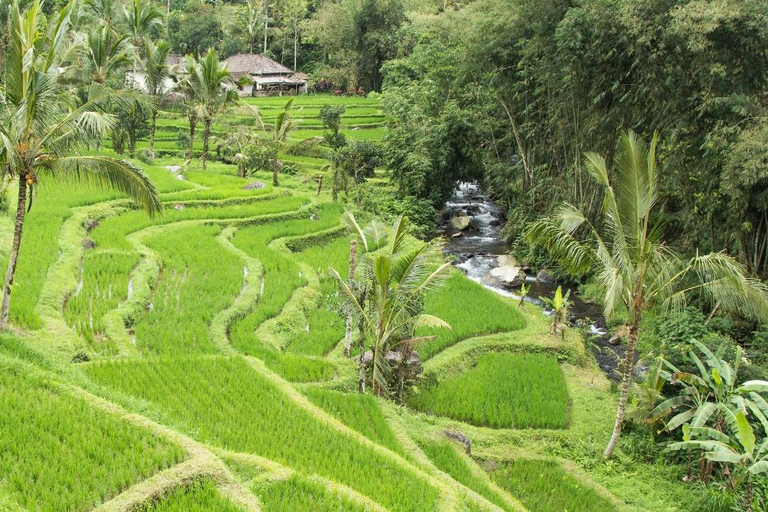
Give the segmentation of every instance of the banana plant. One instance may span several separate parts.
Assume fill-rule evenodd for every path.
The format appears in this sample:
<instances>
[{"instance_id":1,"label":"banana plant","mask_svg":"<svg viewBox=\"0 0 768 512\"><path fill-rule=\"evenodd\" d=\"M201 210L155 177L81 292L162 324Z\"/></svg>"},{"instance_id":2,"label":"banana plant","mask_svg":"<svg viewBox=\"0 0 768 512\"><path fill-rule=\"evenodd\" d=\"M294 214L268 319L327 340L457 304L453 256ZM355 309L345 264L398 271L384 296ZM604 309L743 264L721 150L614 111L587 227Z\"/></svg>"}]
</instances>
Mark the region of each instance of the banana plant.
<instances>
[{"instance_id":1,"label":"banana plant","mask_svg":"<svg viewBox=\"0 0 768 512\"><path fill-rule=\"evenodd\" d=\"M565 334L565 329L567 325L568 313L570 309L571 303L569 299L570 295L570 290L563 294L561 285L557 287L553 300L546 297L540 297L540 299L548 305L553 311L552 322L550 328L550 334L556 334L560 333L564 338Z\"/></svg>"},{"instance_id":2,"label":"banana plant","mask_svg":"<svg viewBox=\"0 0 768 512\"><path fill-rule=\"evenodd\" d=\"M704 458L712 462L726 464L729 469L726 473L728 477L728 486L733 489L746 484L746 492L744 498L744 503L746 511L752 511L753 507L750 480L752 476L768 472L768 439L762 440L759 444L753 427L748 420L744 412L740 410L735 413L725 406L719 406L723 412L727 427L725 432L708 427L684 425L683 430L683 441L674 443L666 449L670 452L684 450L700 450Z\"/></svg>"},{"instance_id":3,"label":"banana plant","mask_svg":"<svg viewBox=\"0 0 768 512\"><path fill-rule=\"evenodd\" d=\"M653 423L674 413L665 426L666 430L671 431L689 423L692 428L702 428L708 425L712 425L722 430L724 420L739 411L746 416L753 415L763 426L768 433L768 403L759 393L768 391L768 382L761 380L753 380L737 385L738 370L743 351L739 346L734 356L733 365L724 359L725 346L723 344L714 352L697 340L691 340L694 347L689 353L689 357L698 369L698 374L681 371L668 361L663 360L664 369L659 371L659 375L672 385L682 387L681 393L664 401L651 412L650 418Z\"/></svg>"}]
</instances>

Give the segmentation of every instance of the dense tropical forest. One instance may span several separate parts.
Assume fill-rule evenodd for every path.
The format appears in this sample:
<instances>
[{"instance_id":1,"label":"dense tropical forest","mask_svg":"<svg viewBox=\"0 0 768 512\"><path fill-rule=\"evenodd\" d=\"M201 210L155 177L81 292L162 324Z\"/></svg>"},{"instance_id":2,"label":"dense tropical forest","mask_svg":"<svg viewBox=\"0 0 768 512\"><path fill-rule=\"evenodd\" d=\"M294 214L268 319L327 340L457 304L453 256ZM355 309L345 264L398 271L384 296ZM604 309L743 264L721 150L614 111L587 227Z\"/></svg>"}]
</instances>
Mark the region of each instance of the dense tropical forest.
<instances>
[{"instance_id":1,"label":"dense tropical forest","mask_svg":"<svg viewBox=\"0 0 768 512\"><path fill-rule=\"evenodd\" d=\"M768 511L768 59L768 4L763 0L92 0L12 0L0 3L0 266L4 271L0 312L0 510L15 511L602 511Z\"/></svg>"}]
</instances>

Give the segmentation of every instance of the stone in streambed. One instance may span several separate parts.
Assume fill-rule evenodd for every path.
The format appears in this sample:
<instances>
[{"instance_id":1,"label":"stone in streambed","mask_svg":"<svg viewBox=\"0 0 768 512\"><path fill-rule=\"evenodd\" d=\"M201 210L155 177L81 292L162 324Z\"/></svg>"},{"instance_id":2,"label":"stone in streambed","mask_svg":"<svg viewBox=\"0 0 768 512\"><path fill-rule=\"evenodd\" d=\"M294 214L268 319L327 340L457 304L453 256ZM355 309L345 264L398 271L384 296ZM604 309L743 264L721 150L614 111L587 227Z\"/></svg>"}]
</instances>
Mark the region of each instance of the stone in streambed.
<instances>
[{"instance_id":1,"label":"stone in streambed","mask_svg":"<svg viewBox=\"0 0 768 512\"><path fill-rule=\"evenodd\" d=\"M546 269L541 269L537 274L536 278L538 282L547 283L553 283L556 281Z\"/></svg>"},{"instance_id":2,"label":"stone in streambed","mask_svg":"<svg viewBox=\"0 0 768 512\"><path fill-rule=\"evenodd\" d=\"M518 266L507 265L507 266L498 267L491 270L483 279L483 281L492 286L508 288L518 288L526 281L526 273Z\"/></svg>"},{"instance_id":3,"label":"stone in streambed","mask_svg":"<svg viewBox=\"0 0 768 512\"><path fill-rule=\"evenodd\" d=\"M451 227L456 230L463 231L467 229L470 225L471 219L467 216L458 216L451 219Z\"/></svg>"}]
</instances>

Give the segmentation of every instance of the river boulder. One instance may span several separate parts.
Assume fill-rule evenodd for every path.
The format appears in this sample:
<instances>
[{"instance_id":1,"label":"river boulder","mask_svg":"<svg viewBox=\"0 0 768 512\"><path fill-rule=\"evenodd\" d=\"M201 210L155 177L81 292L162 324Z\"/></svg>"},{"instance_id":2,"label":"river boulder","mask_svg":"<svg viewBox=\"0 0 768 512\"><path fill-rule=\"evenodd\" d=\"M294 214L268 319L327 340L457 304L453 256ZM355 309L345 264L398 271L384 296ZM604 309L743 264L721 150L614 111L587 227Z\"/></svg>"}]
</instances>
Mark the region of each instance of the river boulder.
<instances>
[{"instance_id":1,"label":"river boulder","mask_svg":"<svg viewBox=\"0 0 768 512\"><path fill-rule=\"evenodd\" d=\"M458 216L451 219L451 227L456 230L463 231L470 227L471 218L467 216Z\"/></svg>"},{"instance_id":2,"label":"river boulder","mask_svg":"<svg viewBox=\"0 0 768 512\"><path fill-rule=\"evenodd\" d=\"M507 266L498 267L491 270L483 279L486 284L493 286L507 288L520 288L526 279L526 273L518 266L507 265Z\"/></svg>"},{"instance_id":3,"label":"river boulder","mask_svg":"<svg viewBox=\"0 0 768 512\"><path fill-rule=\"evenodd\" d=\"M518 261L514 256L510 255L501 255L496 258L497 265L500 267L510 266L515 267L520 267L520 263Z\"/></svg>"},{"instance_id":4,"label":"river boulder","mask_svg":"<svg viewBox=\"0 0 768 512\"><path fill-rule=\"evenodd\" d=\"M547 283L553 283L556 281L546 269L541 269L537 274L536 278L538 282Z\"/></svg>"}]
</instances>

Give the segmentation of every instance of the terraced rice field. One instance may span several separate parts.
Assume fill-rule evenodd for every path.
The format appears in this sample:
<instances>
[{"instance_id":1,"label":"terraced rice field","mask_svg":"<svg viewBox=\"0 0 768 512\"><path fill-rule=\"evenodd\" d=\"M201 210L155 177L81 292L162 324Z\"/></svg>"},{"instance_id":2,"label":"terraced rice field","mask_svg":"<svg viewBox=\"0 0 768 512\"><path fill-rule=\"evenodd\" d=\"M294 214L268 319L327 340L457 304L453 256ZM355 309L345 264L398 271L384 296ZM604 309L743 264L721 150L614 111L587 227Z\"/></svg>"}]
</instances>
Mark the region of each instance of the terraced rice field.
<instances>
[{"instance_id":1,"label":"terraced rice field","mask_svg":"<svg viewBox=\"0 0 768 512\"><path fill-rule=\"evenodd\" d=\"M185 117L164 111L159 121L157 148L167 153L151 165L140 163L161 192L165 212L151 219L117 194L86 185L46 180L29 215L13 297L12 322L22 332L0 335L0 510L86 511L110 502L112 509L150 512L255 510L328 511L522 510L515 497L533 511L551 505L579 512L600 503L601 495L570 499L564 494L547 503L546 491L532 476L516 478L513 463L491 474L444 436L445 429L465 428L459 421L481 426L471 431L490 447L501 448L494 429L524 435L532 429L568 427L568 389L556 360L543 355L463 354L455 360L458 370L435 376L434 386L422 388L410 405L435 417L357 391L357 361L341 355L345 326L338 286L327 269L348 273L349 235L340 223L345 206L331 202L328 189L316 196L314 176L328 161L319 157L284 155L301 172L281 177L282 187L273 188L267 173L240 179L232 166L214 161L205 172L193 161L180 179L165 166L182 164L175 133L187 129ZM532 317L456 272L443 290L426 297L426 311L450 322L452 330L418 332L435 338L417 347L426 363L489 334L514 341ZM321 134L318 113L322 104L345 104L344 132L348 137L376 140L384 135L386 122L376 98L297 97L295 116L303 121L292 142ZM213 126L219 134L253 121L242 106ZM246 99L269 121L284 104L285 98ZM0 240L6 240L10 224L0 217ZM256 180L268 184L259 190L243 188ZM561 478L566 491L573 482ZM8 254L0 249L0 265Z\"/></svg>"}]
</instances>

